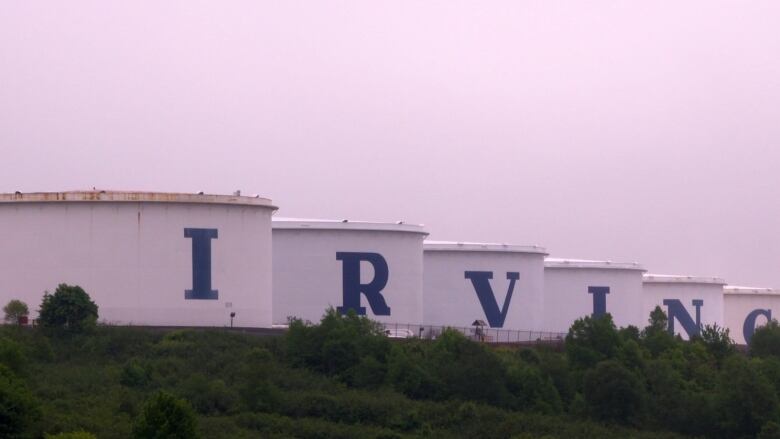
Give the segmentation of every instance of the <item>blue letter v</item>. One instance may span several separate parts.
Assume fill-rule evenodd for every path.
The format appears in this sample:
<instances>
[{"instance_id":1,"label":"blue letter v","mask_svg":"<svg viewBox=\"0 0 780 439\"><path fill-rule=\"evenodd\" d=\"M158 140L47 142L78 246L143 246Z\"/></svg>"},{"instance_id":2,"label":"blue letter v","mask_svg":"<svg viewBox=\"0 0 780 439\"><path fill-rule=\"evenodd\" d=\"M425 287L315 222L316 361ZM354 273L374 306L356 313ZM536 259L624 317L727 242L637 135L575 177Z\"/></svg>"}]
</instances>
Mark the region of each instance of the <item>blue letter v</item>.
<instances>
[{"instance_id":1,"label":"blue letter v","mask_svg":"<svg viewBox=\"0 0 780 439\"><path fill-rule=\"evenodd\" d=\"M465 278L470 279L477 294L478 298L488 320L490 327L501 328L503 326L510 304L514 289L515 283L519 278L519 272L508 272L507 277L510 281L507 293L501 310L500 311L489 280L493 278L493 272L479 271L465 271Z\"/></svg>"}]
</instances>

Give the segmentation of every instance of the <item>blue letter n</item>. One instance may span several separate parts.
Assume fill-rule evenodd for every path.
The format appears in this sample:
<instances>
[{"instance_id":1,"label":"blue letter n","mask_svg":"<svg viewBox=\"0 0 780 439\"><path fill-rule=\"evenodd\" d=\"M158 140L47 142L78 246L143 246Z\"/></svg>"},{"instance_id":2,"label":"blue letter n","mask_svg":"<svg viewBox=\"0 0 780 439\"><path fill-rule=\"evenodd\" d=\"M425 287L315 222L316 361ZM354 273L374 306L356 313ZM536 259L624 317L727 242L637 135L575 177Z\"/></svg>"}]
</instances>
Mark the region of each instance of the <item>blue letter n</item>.
<instances>
[{"instance_id":1,"label":"blue letter n","mask_svg":"<svg viewBox=\"0 0 780 439\"><path fill-rule=\"evenodd\" d=\"M696 310L695 321L690 315L678 299L664 299L663 304L667 306L668 312L668 330L673 336L675 333L675 328L674 321L678 320L689 337L699 335L701 327L701 313L700 309L703 304L703 300L697 299L691 301Z\"/></svg>"},{"instance_id":2,"label":"blue letter n","mask_svg":"<svg viewBox=\"0 0 780 439\"><path fill-rule=\"evenodd\" d=\"M218 300L218 290L211 290L211 240L219 238L217 229L208 229L184 228L184 237L192 239L192 290L185 290L185 299L190 300Z\"/></svg>"}]
</instances>

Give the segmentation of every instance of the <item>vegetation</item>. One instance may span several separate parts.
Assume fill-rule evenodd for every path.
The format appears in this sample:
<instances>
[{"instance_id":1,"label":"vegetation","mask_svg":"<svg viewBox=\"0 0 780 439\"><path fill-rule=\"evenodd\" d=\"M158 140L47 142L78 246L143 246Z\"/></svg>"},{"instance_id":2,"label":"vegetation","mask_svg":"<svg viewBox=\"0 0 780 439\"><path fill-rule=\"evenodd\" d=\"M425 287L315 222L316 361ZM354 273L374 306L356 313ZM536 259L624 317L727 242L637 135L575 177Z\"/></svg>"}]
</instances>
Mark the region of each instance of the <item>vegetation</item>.
<instances>
[{"instance_id":1,"label":"vegetation","mask_svg":"<svg viewBox=\"0 0 780 439\"><path fill-rule=\"evenodd\" d=\"M18 324L21 317L25 317L29 315L29 310L27 304L22 301L14 299L8 302L3 309L5 315L4 319L6 323L13 324Z\"/></svg>"},{"instance_id":2,"label":"vegetation","mask_svg":"<svg viewBox=\"0 0 780 439\"><path fill-rule=\"evenodd\" d=\"M374 322L352 314L343 316L330 309L318 325L292 321L286 336L268 337L221 330L162 331L153 329L100 326L91 331L74 331L77 323L22 330L9 326L0 329L0 437L103 438L207 437L224 438L529 438L777 438L780 434L780 360L771 344L778 324L757 330L750 356L737 352L723 328L704 328L701 336L687 342L666 332L666 316L657 308L646 327L617 329L609 315L575 321L563 346L494 347L472 341L455 331L445 331L434 340L411 339L391 342Z\"/></svg>"},{"instance_id":3,"label":"vegetation","mask_svg":"<svg viewBox=\"0 0 780 439\"><path fill-rule=\"evenodd\" d=\"M88 294L79 286L71 286L64 284L60 284L53 295L45 293L39 313L38 323L44 327L67 330L71 332L82 332L94 328L98 317L98 307L90 298Z\"/></svg>"}]
</instances>

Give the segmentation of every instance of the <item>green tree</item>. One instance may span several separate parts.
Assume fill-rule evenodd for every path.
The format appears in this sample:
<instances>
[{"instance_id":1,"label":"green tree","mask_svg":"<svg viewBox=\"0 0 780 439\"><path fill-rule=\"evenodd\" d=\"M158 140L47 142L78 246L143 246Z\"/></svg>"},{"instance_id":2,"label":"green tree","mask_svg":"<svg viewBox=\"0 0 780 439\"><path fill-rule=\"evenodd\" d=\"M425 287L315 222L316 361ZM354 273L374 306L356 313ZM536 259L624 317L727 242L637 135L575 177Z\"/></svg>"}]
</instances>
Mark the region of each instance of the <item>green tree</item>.
<instances>
[{"instance_id":1,"label":"green tree","mask_svg":"<svg viewBox=\"0 0 780 439\"><path fill-rule=\"evenodd\" d=\"M40 414L37 402L22 380L16 377L11 370L0 363L0 437L5 438L10 438L23 437L28 428L34 425Z\"/></svg>"},{"instance_id":2,"label":"green tree","mask_svg":"<svg viewBox=\"0 0 780 439\"><path fill-rule=\"evenodd\" d=\"M6 323L13 324L18 324L20 317L24 317L29 315L29 310L27 305L25 302L15 299L13 299L7 303L3 309L5 316L4 318Z\"/></svg>"},{"instance_id":3,"label":"green tree","mask_svg":"<svg viewBox=\"0 0 780 439\"><path fill-rule=\"evenodd\" d=\"M656 306L650 314L648 322L648 326L643 329L640 335L641 343L651 354L655 358L668 351L678 345L678 340L668 330L668 318L660 306Z\"/></svg>"},{"instance_id":4,"label":"green tree","mask_svg":"<svg viewBox=\"0 0 780 439\"><path fill-rule=\"evenodd\" d=\"M187 402L164 392L157 392L145 405L133 428L133 436L137 439L190 439L199 437L196 430L196 418L194 412Z\"/></svg>"},{"instance_id":5,"label":"green tree","mask_svg":"<svg viewBox=\"0 0 780 439\"><path fill-rule=\"evenodd\" d=\"M571 326L565 340L565 349L570 362L573 366L587 369L604 360L613 358L622 343L621 338L609 313L599 317L586 317L578 319Z\"/></svg>"},{"instance_id":6,"label":"green tree","mask_svg":"<svg viewBox=\"0 0 780 439\"><path fill-rule=\"evenodd\" d=\"M330 307L318 325L311 325L298 320L292 320L285 338L288 358L295 365L305 367L334 376L349 385L360 387L373 387L384 381L387 371L387 360L390 350L390 343L379 324L363 316L359 316L351 309L347 315L342 315Z\"/></svg>"},{"instance_id":7,"label":"green tree","mask_svg":"<svg viewBox=\"0 0 780 439\"><path fill-rule=\"evenodd\" d=\"M780 325L777 320L773 319L765 325L756 329L750 341L749 349L751 356L762 357L773 356L777 357L780 356Z\"/></svg>"},{"instance_id":8,"label":"green tree","mask_svg":"<svg viewBox=\"0 0 780 439\"><path fill-rule=\"evenodd\" d=\"M710 354L714 356L719 365L724 359L736 352L733 340L730 338L729 329L720 327L716 324L711 325L705 325L698 336L694 336L692 341L702 343Z\"/></svg>"},{"instance_id":9,"label":"green tree","mask_svg":"<svg viewBox=\"0 0 780 439\"><path fill-rule=\"evenodd\" d=\"M645 398L644 387L636 375L616 361L608 360L600 363L593 369L586 373L584 379L584 397L593 416L598 420L628 424L636 422L641 415L644 408Z\"/></svg>"},{"instance_id":10,"label":"green tree","mask_svg":"<svg viewBox=\"0 0 780 439\"><path fill-rule=\"evenodd\" d=\"M740 356L732 356L725 361L720 380L719 393L718 398L721 417L720 426L725 437L755 437L767 421L777 421L778 411L778 397L772 384L760 371L758 363Z\"/></svg>"},{"instance_id":11,"label":"green tree","mask_svg":"<svg viewBox=\"0 0 780 439\"><path fill-rule=\"evenodd\" d=\"M87 293L80 286L71 286L64 284L60 284L53 295L45 292L39 313L39 322L41 326L51 328L62 328L74 332L81 332L93 328L96 324L98 316L98 306L92 301Z\"/></svg>"}]
</instances>

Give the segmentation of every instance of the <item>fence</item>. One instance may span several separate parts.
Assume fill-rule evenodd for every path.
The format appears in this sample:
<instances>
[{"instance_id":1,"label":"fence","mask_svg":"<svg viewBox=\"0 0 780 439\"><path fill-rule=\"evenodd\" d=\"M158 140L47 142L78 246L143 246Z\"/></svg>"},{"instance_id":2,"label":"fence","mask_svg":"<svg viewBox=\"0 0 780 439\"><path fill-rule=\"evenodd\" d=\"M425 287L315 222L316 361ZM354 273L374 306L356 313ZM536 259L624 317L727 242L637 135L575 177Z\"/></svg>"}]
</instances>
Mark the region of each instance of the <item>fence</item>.
<instances>
[{"instance_id":1,"label":"fence","mask_svg":"<svg viewBox=\"0 0 780 439\"><path fill-rule=\"evenodd\" d=\"M391 338L405 338L418 337L424 339L435 339L446 329L459 331L471 340L489 343L520 343L543 342L562 342L567 333L514 330L478 326L468 327L437 326L413 324L387 323L380 323L384 328L386 335Z\"/></svg>"}]
</instances>

